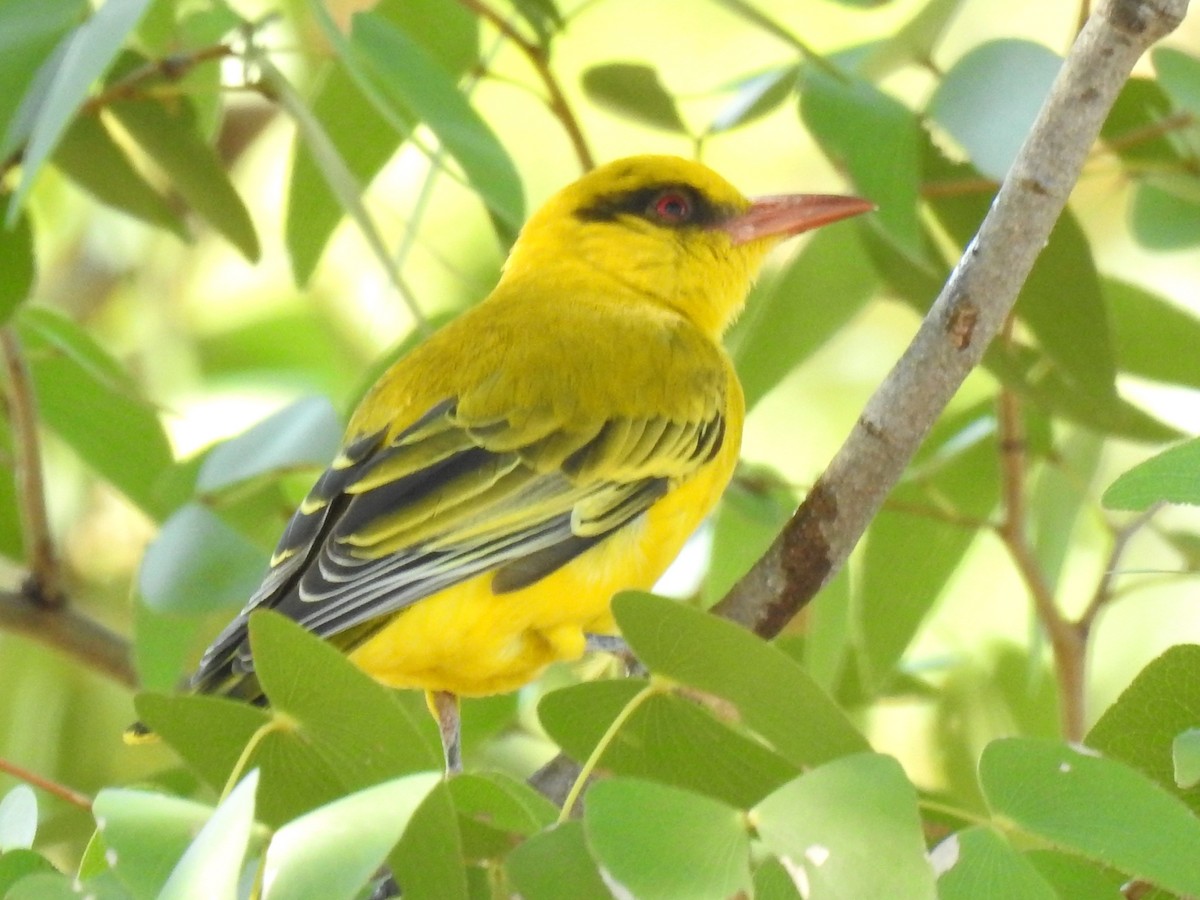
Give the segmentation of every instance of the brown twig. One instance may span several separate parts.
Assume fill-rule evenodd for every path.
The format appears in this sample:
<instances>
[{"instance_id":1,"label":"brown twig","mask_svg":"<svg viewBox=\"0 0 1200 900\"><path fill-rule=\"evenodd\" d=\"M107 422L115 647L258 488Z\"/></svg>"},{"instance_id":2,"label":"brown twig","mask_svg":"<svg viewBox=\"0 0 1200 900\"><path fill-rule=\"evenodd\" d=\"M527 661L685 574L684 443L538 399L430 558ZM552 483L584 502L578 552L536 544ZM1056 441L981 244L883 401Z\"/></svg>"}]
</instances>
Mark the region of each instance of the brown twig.
<instances>
[{"instance_id":1,"label":"brown twig","mask_svg":"<svg viewBox=\"0 0 1200 900\"><path fill-rule=\"evenodd\" d=\"M147 81L158 78L170 81L179 81L200 64L233 55L236 51L227 44L215 44L195 51L173 54L157 60L152 60L134 70L83 102L79 109L79 114L94 114L111 103L138 96ZM24 155L23 144L0 163L0 183L7 173L21 163Z\"/></svg>"},{"instance_id":2,"label":"brown twig","mask_svg":"<svg viewBox=\"0 0 1200 900\"><path fill-rule=\"evenodd\" d=\"M81 809L86 812L90 812L92 808L92 799L86 795L71 788L46 778L11 761L0 757L0 772L6 773L31 786L44 791L63 800L68 803Z\"/></svg>"},{"instance_id":3,"label":"brown twig","mask_svg":"<svg viewBox=\"0 0 1200 900\"><path fill-rule=\"evenodd\" d=\"M1188 0L1105 0L1088 21L1064 63L1034 125L979 230L907 350L869 402L847 440L769 550L713 610L769 638L775 635L840 569L937 418L1002 327L1037 256L1048 239L1116 97L1137 60L1156 41L1176 27L1186 12Z\"/></svg>"},{"instance_id":4,"label":"brown twig","mask_svg":"<svg viewBox=\"0 0 1200 900\"><path fill-rule=\"evenodd\" d=\"M1042 567L1028 539L1028 519L1025 499L1027 487L1027 452L1019 399L1013 390L1002 388L998 400L998 430L1000 454L1002 520L999 533L1030 595L1037 619L1050 640L1059 690L1060 720L1064 738L1071 741L1081 741L1085 731L1085 676L1087 643L1080 631L1062 615Z\"/></svg>"},{"instance_id":5,"label":"brown twig","mask_svg":"<svg viewBox=\"0 0 1200 900\"><path fill-rule=\"evenodd\" d=\"M1131 539L1145 527L1164 505L1159 503L1150 507L1123 527L1115 530L1113 536L1113 543L1103 572L1088 605L1074 624L1084 639L1088 637L1098 615L1115 598L1114 581L1119 572L1120 562Z\"/></svg>"},{"instance_id":6,"label":"brown twig","mask_svg":"<svg viewBox=\"0 0 1200 900\"><path fill-rule=\"evenodd\" d=\"M121 684L134 689L137 685L137 678L131 659L129 644L125 639L91 619L65 607L53 609L33 603L25 592L0 591L0 630L20 634L45 646L58 650L83 663L90 669L106 675Z\"/></svg>"},{"instance_id":7,"label":"brown twig","mask_svg":"<svg viewBox=\"0 0 1200 900\"><path fill-rule=\"evenodd\" d=\"M522 35L504 18L480 0L458 0L462 5L479 17L487 20L525 55L543 83L547 92L546 105L565 130L583 171L588 171L595 167L595 162L579 124L549 64L549 57L546 46L530 41Z\"/></svg>"},{"instance_id":8,"label":"brown twig","mask_svg":"<svg viewBox=\"0 0 1200 900\"><path fill-rule=\"evenodd\" d=\"M58 563L48 524L37 426L36 403L31 378L18 337L11 326L0 328L0 350L7 378L6 400L13 434L15 475L25 551L30 574L23 591L30 603L45 609L61 608L65 602Z\"/></svg>"}]
</instances>

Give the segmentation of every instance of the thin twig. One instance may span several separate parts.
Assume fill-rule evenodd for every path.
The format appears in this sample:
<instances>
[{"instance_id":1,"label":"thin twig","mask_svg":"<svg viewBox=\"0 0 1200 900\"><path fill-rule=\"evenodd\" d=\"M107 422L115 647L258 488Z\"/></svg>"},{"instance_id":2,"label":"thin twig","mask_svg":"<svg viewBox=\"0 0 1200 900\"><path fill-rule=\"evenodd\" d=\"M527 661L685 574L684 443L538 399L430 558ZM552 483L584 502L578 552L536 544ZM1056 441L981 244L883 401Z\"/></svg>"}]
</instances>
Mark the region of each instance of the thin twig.
<instances>
[{"instance_id":1,"label":"thin twig","mask_svg":"<svg viewBox=\"0 0 1200 900\"><path fill-rule=\"evenodd\" d=\"M1082 635L1061 613L1042 566L1028 538L1028 519L1025 499L1027 487L1027 452L1019 399L1013 390L1002 388L999 395L997 423L1000 448L1001 491L1003 515L999 533L1032 599L1036 618L1050 640L1059 690L1061 728L1065 739L1078 742L1084 735L1085 711L1085 672L1087 644Z\"/></svg>"},{"instance_id":2,"label":"thin twig","mask_svg":"<svg viewBox=\"0 0 1200 900\"><path fill-rule=\"evenodd\" d=\"M86 795L71 788L46 778L11 761L0 757L0 771L8 774L27 784L59 798L70 804L79 808L86 812L90 812L92 808L92 799Z\"/></svg>"},{"instance_id":3,"label":"thin twig","mask_svg":"<svg viewBox=\"0 0 1200 900\"><path fill-rule=\"evenodd\" d=\"M1150 507L1123 527L1115 531L1112 546L1104 570L1088 605L1075 622L1075 626L1080 632L1083 638L1087 638L1098 615L1115 597L1113 585L1115 578L1119 573L1120 562L1131 539L1144 528L1161 509L1164 504L1158 503Z\"/></svg>"},{"instance_id":4,"label":"thin twig","mask_svg":"<svg viewBox=\"0 0 1200 900\"><path fill-rule=\"evenodd\" d=\"M24 592L0 591L0 630L20 634L45 646L58 650L83 663L90 669L105 675L123 685L133 688L137 687L137 678L131 659L130 647L126 640L93 620L69 608L48 608L32 603Z\"/></svg>"},{"instance_id":5,"label":"thin twig","mask_svg":"<svg viewBox=\"0 0 1200 900\"><path fill-rule=\"evenodd\" d=\"M549 64L549 56L544 46L526 39L504 18L480 0L458 0L461 4L481 18L486 19L525 55L543 83L547 92L546 105L565 130L583 171L588 171L595 167L595 162L579 124Z\"/></svg>"},{"instance_id":6,"label":"thin twig","mask_svg":"<svg viewBox=\"0 0 1200 900\"><path fill-rule=\"evenodd\" d=\"M14 444L14 465L23 537L29 574L24 590L31 604L47 609L61 608L65 603L59 566L50 532L46 507L34 390L20 342L13 327L0 327L0 351L7 377L6 397Z\"/></svg>"}]
</instances>

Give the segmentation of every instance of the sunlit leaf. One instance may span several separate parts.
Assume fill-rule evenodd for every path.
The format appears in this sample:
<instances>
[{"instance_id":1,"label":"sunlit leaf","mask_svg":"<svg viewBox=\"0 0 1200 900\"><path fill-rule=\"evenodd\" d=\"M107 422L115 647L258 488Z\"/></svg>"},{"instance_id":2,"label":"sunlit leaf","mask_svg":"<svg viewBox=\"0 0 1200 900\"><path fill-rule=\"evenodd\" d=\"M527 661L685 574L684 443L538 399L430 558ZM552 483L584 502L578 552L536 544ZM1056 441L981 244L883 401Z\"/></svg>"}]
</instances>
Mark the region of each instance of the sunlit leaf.
<instances>
[{"instance_id":1,"label":"sunlit leaf","mask_svg":"<svg viewBox=\"0 0 1200 900\"><path fill-rule=\"evenodd\" d=\"M938 844L931 852L931 860L938 871L938 900L975 900L982 897L1017 900L1060 900L1059 896L1041 876L1036 868L1010 844L993 831L983 827L974 827L951 835Z\"/></svg>"},{"instance_id":2,"label":"sunlit leaf","mask_svg":"<svg viewBox=\"0 0 1200 900\"><path fill-rule=\"evenodd\" d=\"M149 607L160 613L180 613L197 614L225 610L232 614L243 605L262 579L266 561L261 553L205 506L190 503L171 514L145 552L138 575L139 592Z\"/></svg>"},{"instance_id":3,"label":"sunlit leaf","mask_svg":"<svg viewBox=\"0 0 1200 900\"><path fill-rule=\"evenodd\" d=\"M340 417L326 397L308 397L296 401L241 434L214 447L206 456L198 476L197 489L202 492L212 492L267 473L296 467L305 468L324 467L336 453L343 429Z\"/></svg>"},{"instance_id":4,"label":"sunlit leaf","mask_svg":"<svg viewBox=\"0 0 1200 900\"><path fill-rule=\"evenodd\" d=\"M611 900L612 895L602 879L595 862L590 856L585 842L582 822L574 820L565 822L538 834L523 842L508 855L505 865L511 884L525 900L560 900L565 886L570 885L571 896L577 900Z\"/></svg>"},{"instance_id":5,"label":"sunlit leaf","mask_svg":"<svg viewBox=\"0 0 1200 900\"><path fill-rule=\"evenodd\" d=\"M1172 753L1176 785L1182 789L1193 788L1200 784L1200 728L1190 728L1177 735L1172 743Z\"/></svg>"},{"instance_id":6,"label":"sunlit leaf","mask_svg":"<svg viewBox=\"0 0 1200 900\"><path fill-rule=\"evenodd\" d=\"M1200 821L1185 805L1147 777L1118 762L1051 740L1008 738L991 743L980 760L980 781L994 814L1002 816L1021 829L1041 839L1181 894L1200 893L1200 869L1195 864L1193 849L1200 845Z\"/></svg>"},{"instance_id":7,"label":"sunlit leaf","mask_svg":"<svg viewBox=\"0 0 1200 900\"><path fill-rule=\"evenodd\" d=\"M801 69L795 65L779 66L741 80L736 84L733 96L713 118L708 128L708 134L719 133L743 126L769 113L780 106L795 89Z\"/></svg>"},{"instance_id":8,"label":"sunlit leaf","mask_svg":"<svg viewBox=\"0 0 1200 900\"><path fill-rule=\"evenodd\" d=\"M258 771L250 771L213 812L171 873L158 896L159 900L202 900L219 897L233 897L241 878L242 865L250 845L255 813L255 794L259 780Z\"/></svg>"},{"instance_id":9,"label":"sunlit leaf","mask_svg":"<svg viewBox=\"0 0 1200 900\"><path fill-rule=\"evenodd\" d=\"M490 128L462 95L451 75L417 43L401 29L374 13L361 13L355 16L351 42L371 74L375 87L394 109L411 113L430 129L462 169L469 184L487 206L515 235L525 218L521 181L512 160Z\"/></svg>"},{"instance_id":10,"label":"sunlit leaf","mask_svg":"<svg viewBox=\"0 0 1200 900\"><path fill-rule=\"evenodd\" d=\"M667 599L648 594L628 592L613 599L613 610L623 635L639 659L653 671L733 703L741 722L767 739L782 756L798 765L813 765L866 748L865 740L844 714L799 665L776 648L737 625ZM775 685L775 690L762 691L763 684Z\"/></svg>"},{"instance_id":11,"label":"sunlit leaf","mask_svg":"<svg viewBox=\"0 0 1200 900\"><path fill-rule=\"evenodd\" d=\"M0 799L0 855L16 849L30 849L36 836L38 821L38 808L36 796L28 785L18 784Z\"/></svg>"},{"instance_id":12,"label":"sunlit leaf","mask_svg":"<svg viewBox=\"0 0 1200 900\"><path fill-rule=\"evenodd\" d=\"M1114 279L1102 279L1102 290L1112 321L1112 332L1118 366L1123 372L1164 382L1200 388L1200 371L1191 358L1192 350L1200 344L1200 318L1160 295L1140 286Z\"/></svg>"},{"instance_id":13,"label":"sunlit leaf","mask_svg":"<svg viewBox=\"0 0 1200 900\"><path fill-rule=\"evenodd\" d=\"M15 114L41 66L70 27L78 23L88 9L87 0L4 0L0 5L0 157L6 156L29 134L10 131Z\"/></svg>"},{"instance_id":14,"label":"sunlit leaf","mask_svg":"<svg viewBox=\"0 0 1200 900\"><path fill-rule=\"evenodd\" d=\"M373 786L334 801L284 825L272 837L263 865L263 900L353 900L371 875L375 872L408 825L415 811L441 779L440 773L418 773Z\"/></svg>"},{"instance_id":15,"label":"sunlit leaf","mask_svg":"<svg viewBox=\"0 0 1200 900\"><path fill-rule=\"evenodd\" d=\"M972 163L983 174L999 180L1007 173L1037 114L1061 65L1062 59L1042 45L1022 40L998 40L979 45L965 55L941 78L928 106L928 112L966 151Z\"/></svg>"},{"instance_id":16,"label":"sunlit leaf","mask_svg":"<svg viewBox=\"0 0 1200 900\"><path fill-rule=\"evenodd\" d=\"M920 182L921 127L915 114L902 104L866 81L849 74L838 76L812 64L806 68L801 81L801 114L805 124L826 155L836 164L845 166L858 192L879 207L875 217L886 236L906 255L920 260L925 250L917 214L918 188Z\"/></svg>"},{"instance_id":17,"label":"sunlit leaf","mask_svg":"<svg viewBox=\"0 0 1200 900\"><path fill-rule=\"evenodd\" d=\"M156 410L138 395L138 388L117 362L78 325L50 309L25 306L16 321L36 390L40 419L73 448L85 462L148 513L157 516L169 511L156 481L173 463L171 449Z\"/></svg>"},{"instance_id":18,"label":"sunlit leaf","mask_svg":"<svg viewBox=\"0 0 1200 900\"><path fill-rule=\"evenodd\" d=\"M780 788L751 811L751 818L763 843L791 869L803 870L809 900L834 900L845 897L902 897L911 900L936 897L933 869L926 858L916 803L916 791L894 758L865 753L847 756L814 769Z\"/></svg>"},{"instance_id":19,"label":"sunlit leaf","mask_svg":"<svg viewBox=\"0 0 1200 900\"><path fill-rule=\"evenodd\" d=\"M610 878L640 900L668 900L685 897L695 900L723 900L750 889L749 837L743 815L739 810L700 795L648 781L616 777L596 783L587 794L584 825L589 847Z\"/></svg>"},{"instance_id":20,"label":"sunlit leaf","mask_svg":"<svg viewBox=\"0 0 1200 900\"><path fill-rule=\"evenodd\" d=\"M1182 644L1168 649L1146 666L1111 706L1104 712L1088 734L1086 740L1088 745L1143 772L1165 788L1176 791L1196 813L1200 815L1200 786L1196 785L1181 789L1176 780L1174 753L1174 744L1178 736L1200 723L1200 645Z\"/></svg>"}]
</instances>

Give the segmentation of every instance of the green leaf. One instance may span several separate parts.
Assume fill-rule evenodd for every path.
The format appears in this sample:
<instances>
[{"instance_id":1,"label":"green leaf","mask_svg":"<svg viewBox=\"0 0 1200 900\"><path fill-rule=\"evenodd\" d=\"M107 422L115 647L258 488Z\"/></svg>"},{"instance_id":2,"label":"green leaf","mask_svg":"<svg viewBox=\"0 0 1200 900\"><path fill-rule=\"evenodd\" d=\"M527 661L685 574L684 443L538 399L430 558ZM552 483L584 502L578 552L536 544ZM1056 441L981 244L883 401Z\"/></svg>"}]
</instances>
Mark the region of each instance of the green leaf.
<instances>
[{"instance_id":1,"label":"green leaf","mask_svg":"<svg viewBox=\"0 0 1200 900\"><path fill-rule=\"evenodd\" d=\"M31 293L36 271L32 230L26 216L22 212L11 227L0 228L0 327L4 326ZM0 200L0 216L8 208L8 197Z\"/></svg>"},{"instance_id":2,"label":"green leaf","mask_svg":"<svg viewBox=\"0 0 1200 900\"><path fill-rule=\"evenodd\" d=\"M1130 218L1131 229L1139 243L1152 250L1175 250L1200 244L1200 202L1195 195L1200 188L1200 180L1188 174L1167 174L1152 179L1148 177L1138 184L1134 198Z\"/></svg>"},{"instance_id":3,"label":"green leaf","mask_svg":"<svg viewBox=\"0 0 1200 900\"><path fill-rule=\"evenodd\" d=\"M106 788L96 796L93 808L100 834L107 848L107 856L116 874L135 897L158 896L171 876L173 870L197 835L214 814L214 809L209 805L191 800L142 790ZM261 826L252 831L248 841L254 852L259 852L267 843L267 833Z\"/></svg>"},{"instance_id":4,"label":"green leaf","mask_svg":"<svg viewBox=\"0 0 1200 900\"><path fill-rule=\"evenodd\" d=\"M1168 649L1144 668L1113 704L1106 710L1087 735L1086 744L1141 771L1167 789L1176 790L1174 743L1177 736L1200 723L1200 645L1182 644ZM1181 798L1200 815L1200 786L1193 786L1180 792Z\"/></svg>"},{"instance_id":5,"label":"green leaf","mask_svg":"<svg viewBox=\"0 0 1200 900\"><path fill-rule=\"evenodd\" d=\"M980 762L980 781L992 811L1032 835L1175 892L1193 894L1200 892L1200 870L1195 863L1195 848L1200 846L1200 822L1185 805L1145 776L1120 763L1049 740L1013 738L995 741L986 748Z\"/></svg>"},{"instance_id":6,"label":"green leaf","mask_svg":"<svg viewBox=\"0 0 1200 900\"><path fill-rule=\"evenodd\" d=\"M413 114L405 110L393 110L398 120L395 124L378 112L344 59L336 58L326 68L311 105L311 111L356 185L370 182L417 124ZM288 192L285 234L295 279L300 285L308 282L338 223L348 211L331 186L328 162L301 130L297 135ZM477 61L477 20L460 5L447 6L442 0L382 0L373 11L408 32L453 75L461 74ZM332 41L339 55L347 48Z\"/></svg>"},{"instance_id":7,"label":"green leaf","mask_svg":"<svg viewBox=\"0 0 1200 900\"><path fill-rule=\"evenodd\" d=\"M1102 291L1112 322L1112 332L1118 366L1123 372L1168 383L1200 388L1200 370L1191 358L1194 348L1200 345L1200 318L1157 294L1138 286L1114 279L1102 279Z\"/></svg>"},{"instance_id":8,"label":"green leaf","mask_svg":"<svg viewBox=\"0 0 1200 900\"><path fill-rule=\"evenodd\" d=\"M1157 82L1173 102L1176 108L1188 111L1194 114L1200 114L1200 59L1175 48L1157 47L1151 52L1151 59L1158 77Z\"/></svg>"},{"instance_id":9,"label":"green leaf","mask_svg":"<svg viewBox=\"0 0 1200 900\"><path fill-rule=\"evenodd\" d=\"M194 108L186 97L178 97L168 104L148 99L120 100L109 105L108 109L139 146L170 179L172 184L192 209L235 246L248 261L257 261L260 255L259 241L245 204L233 186L218 154L200 135Z\"/></svg>"},{"instance_id":10,"label":"green leaf","mask_svg":"<svg viewBox=\"0 0 1200 900\"><path fill-rule=\"evenodd\" d=\"M647 126L681 134L689 133L680 115L674 99L666 90L653 66L637 63L605 63L588 68L582 75L582 86L585 93L594 103L623 117Z\"/></svg>"},{"instance_id":11,"label":"green leaf","mask_svg":"<svg viewBox=\"0 0 1200 900\"><path fill-rule=\"evenodd\" d=\"M83 17L88 8L87 0L0 0L0 157L6 157L28 137L28 132L18 133L13 131L14 117L43 63L52 53L65 33Z\"/></svg>"},{"instance_id":12,"label":"green leaf","mask_svg":"<svg viewBox=\"0 0 1200 900\"><path fill-rule=\"evenodd\" d=\"M447 785L444 781L435 787L416 811L400 842L389 857L389 864L403 890L406 900L468 900L468 879L459 827L459 820Z\"/></svg>"},{"instance_id":13,"label":"green leaf","mask_svg":"<svg viewBox=\"0 0 1200 900\"><path fill-rule=\"evenodd\" d=\"M53 163L79 186L90 193L99 201L122 211L151 225L170 231L182 240L189 240L189 232L162 195L146 180L130 161L124 150L114 140L100 116L84 114L77 117L66 131L53 156Z\"/></svg>"},{"instance_id":14,"label":"green leaf","mask_svg":"<svg viewBox=\"0 0 1200 900\"><path fill-rule=\"evenodd\" d=\"M931 853L931 860L938 873L938 900L1047 900L1059 900L1059 896L1031 862L989 828L973 827L945 838Z\"/></svg>"},{"instance_id":15,"label":"green leaf","mask_svg":"<svg viewBox=\"0 0 1200 900\"><path fill-rule=\"evenodd\" d=\"M158 477L173 465L171 448L156 410L137 395L137 388L118 364L82 328L60 314L44 308L24 307L16 318L18 332L25 349L34 384L40 420L58 434L90 466L151 516L158 517L169 511L156 489Z\"/></svg>"},{"instance_id":16,"label":"green leaf","mask_svg":"<svg viewBox=\"0 0 1200 900\"><path fill-rule=\"evenodd\" d=\"M1131 163L1173 163L1179 160L1179 155L1166 133L1151 137L1152 131L1171 113L1171 101L1158 82L1144 78L1131 78L1124 85L1102 128L1101 136L1123 161Z\"/></svg>"},{"instance_id":17,"label":"green leaf","mask_svg":"<svg viewBox=\"0 0 1200 900\"><path fill-rule=\"evenodd\" d=\"M587 848L582 821L575 820L562 823L533 836L516 847L506 858L505 866L511 885L523 900L560 900L566 892L574 900L611 900L612 894L606 886Z\"/></svg>"},{"instance_id":18,"label":"green leaf","mask_svg":"<svg viewBox=\"0 0 1200 900\"><path fill-rule=\"evenodd\" d=\"M867 531L859 593L852 607L853 629L861 638L862 676L869 694L884 688L919 628L975 539L976 531L938 516L935 510L948 508L963 518L985 519L998 501L994 412L990 400L938 421L907 479L896 488Z\"/></svg>"},{"instance_id":19,"label":"green leaf","mask_svg":"<svg viewBox=\"0 0 1200 900\"><path fill-rule=\"evenodd\" d=\"M964 148L975 167L986 176L1000 181L1006 175L1037 115L1062 63L1061 58L1043 45L1024 40L1006 39L980 44L961 57L940 80L928 106L927 113Z\"/></svg>"},{"instance_id":20,"label":"green leaf","mask_svg":"<svg viewBox=\"0 0 1200 900\"><path fill-rule=\"evenodd\" d=\"M208 453L199 471L196 489L202 492L214 492L268 473L295 468L323 468L334 457L340 444L343 429L340 416L326 397L307 397L294 402L237 436L219 444Z\"/></svg>"},{"instance_id":21,"label":"green leaf","mask_svg":"<svg viewBox=\"0 0 1200 900\"><path fill-rule=\"evenodd\" d=\"M1193 788L1200 784L1200 728L1189 728L1176 736L1172 743L1175 784L1182 789Z\"/></svg>"},{"instance_id":22,"label":"green leaf","mask_svg":"<svg viewBox=\"0 0 1200 900\"><path fill-rule=\"evenodd\" d=\"M796 87L801 68L793 63L780 67L775 67L738 81L735 85L734 96L715 114L705 134L715 134L741 127L766 115L781 105L791 94Z\"/></svg>"},{"instance_id":23,"label":"green leaf","mask_svg":"<svg viewBox=\"0 0 1200 900\"><path fill-rule=\"evenodd\" d=\"M1200 437L1173 447L1135 466L1117 478L1103 494L1102 503L1109 508L1128 510L1143 510L1159 502L1200 505Z\"/></svg>"},{"instance_id":24,"label":"green leaf","mask_svg":"<svg viewBox=\"0 0 1200 900\"><path fill-rule=\"evenodd\" d=\"M723 496L713 519L713 543L708 567L701 590L702 604L707 608L719 601L764 553L796 508L797 498L790 486L781 483L775 473L762 470L753 470L743 464Z\"/></svg>"},{"instance_id":25,"label":"green leaf","mask_svg":"<svg viewBox=\"0 0 1200 900\"><path fill-rule=\"evenodd\" d=\"M36 834L38 823L38 808L36 796L28 785L18 784L0 799L0 855L16 849L31 849Z\"/></svg>"},{"instance_id":26,"label":"green leaf","mask_svg":"<svg viewBox=\"0 0 1200 900\"><path fill-rule=\"evenodd\" d=\"M918 186L921 182L921 130L916 114L866 81L849 75L838 77L817 66L809 65L801 81L801 115L806 126L827 156L836 164L845 166L857 190L880 207L874 219L891 242L907 256L917 259L924 257L925 248L917 212Z\"/></svg>"},{"instance_id":27,"label":"green leaf","mask_svg":"<svg viewBox=\"0 0 1200 900\"><path fill-rule=\"evenodd\" d=\"M645 699L623 724L599 761L603 769L622 775L645 778L708 795L735 806L747 807L797 774L798 769L751 737L722 722L691 700L664 692ZM538 709L540 721L564 752L578 760L587 759L617 716L645 688L645 682L633 678L613 681L586 682L549 693L541 699Z\"/></svg>"},{"instance_id":28,"label":"green leaf","mask_svg":"<svg viewBox=\"0 0 1200 900\"><path fill-rule=\"evenodd\" d=\"M9 898L19 895L9 890L28 876L40 874L57 875L55 868L46 858L34 851L18 849L6 852L0 856L0 897ZM607 894L600 900L608 900ZM27 897L34 896L26 892Z\"/></svg>"},{"instance_id":29,"label":"green leaf","mask_svg":"<svg viewBox=\"0 0 1200 900\"><path fill-rule=\"evenodd\" d=\"M591 851L610 878L639 900L672 900L686 896L690 900L722 900L749 891L751 884L749 865L749 837L742 812L710 798L653 782L626 778L614 778L596 783L587 793L584 820L586 838Z\"/></svg>"},{"instance_id":30,"label":"green leaf","mask_svg":"<svg viewBox=\"0 0 1200 900\"><path fill-rule=\"evenodd\" d=\"M197 503L188 503L172 514L163 524L157 536L146 549L138 574L138 589L147 606L158 613L200 614L226 610L231 614L241 607L259 585L265 571L265 560L260 552L207 508Z\"/></svg>"},{"instance_id":31,"label":"green leaf","mask_svg":"<svg viewBox=\"0 0 1200 900\"><path fill-rule=\"evenodd\" d=\"M752 410L756 403L851 320L875 294L879 284L859 236L860 230L854 227L830 227L815 233L800 254L779 274L753 293L746 313L729 336L728 343L746 396L747 408Z\"/></svg>"},{"instance_id":32,"label":"green leaf","mask_svg":"<svg viewBox=\"0 0 1200 900\"><path fill-rule=\"evenodd\" d=\"M838 898L905 898L911 900L935 897L934 872L926 858L917 807L916 792L900 765L891 757L867 753L844 757L819 767L787 783L749 813L763 844L793 871L801 870L808 887L807 900L834 900Z\"/></svg>"},{"instance_id":33,"label":"green leaf","mask_svg":"<svg viewBox=\"0 0 1200 900\"><path fill-rule=\"evenodd\" d=\"M208 785L217 791L221 791L247 745L257 732L272 724L270 713L259 707L221 697L194 695L171 695L152 693L140 693L135 698L135 708L140 719L173 748ZM264 744L278 739L275 734L268 734L263 740ZM269 778L271 773L266 771L268 778L264 795L270 790Z\"/></svg>"},{"instance_id":34,"label":"green leaf","mask_svg":"<svg viewBox=\"0 0 1200 900\"><path fill-rule=\"evenodd\" d=\"M283 826L272 838L263 865L263 900L282 898L289 900L353 900L372 874L377 870L409 824L416 810L443 777L438 773L419 773L392 780L354 793L321 807Z\"/></svg>"},{"instance_id":35,"label":"green leaf","mask_svg":"<svg viewBox=\"0 0 1200 900\"><path fill-rule=\"evenodd\" d=\"M159 613L141 601L134 605L134 660L141 689L151 691L170 691L178 685L198 649L197 638L203 621L195 617Z\"/></svg>"},{"instance_id":36,"label":"green leaf","mask_svg":"<svg viewBox=\"0 0 1200 900\"><path fill-rule=\"evenodd\" d=\"M554 0L513 0L513 6L520 15L537 33L539 41L543 46L547 45L554 33L563 29L566 23L556 6Z\"/></svg>"},{"instance_id":37,"label":"green leaf","mask_svg":"<svg viewBox=\"0 0 1200 900\"><path fill-rule=\"evenodd\" d=\"M4 896L5 900L79 900L73 880L55 871L46 873L36 872L18 882ZM108 900L108 898L97 897L96 900Z\"/></svg>"},{"instance_id":38,"label":"green leaf","mask_svg":"<svg viewBox=\"0 0 1200 900\"><path fill-rule=\"evenodd\" d=\"M134 28L149 4L149 0L110 0L74 31L49 80L45 95L41 98L22 158L22 175L8 210L6 225L11 226L41 168L51 156L92 85L114 61L128 35Z\"/></svg>"},{"instance_id":39,"label":"green leaf","mask_svg":"<svg viewBox=\"0 0 1200 900\"><path fill-rule=\"evenodd\" d=\"M613 599L613 611L622 633L637 657L653 671L733 703L743 723L769 741L780 754L798 766L813 765L867 748L866 741L844 714L795 661L740 626L673 601L650 594L627 592ZM773 690L763 691L763 685L771 685Z\"/></svg>"},{"instance_id":40,"label":"green leaf","mask_svg":"<svg viewBox=\"0 0 1200 900\"><path fill-rule=\"evenodd\" d=\"M769 855L754 872L754 900L805 900L791 874L778 858Z\"/></svg>"},{"instance_id":41,"label":"green leaf","mask_svg":"<svg viewBox=\"0 0 1200 900\"><path fill-rule=\"evenodd\" d=\"M452 76L403 30L374 13L360 13L355 16L351 42L381 96L389 102L391 108L414 116L434 133L445 149L461 167L469 184L510 234L515 235L525 218L521 182L513 162L495 135L458 89Z\"/></svg>"},{"instance_id":42,"label":"green leaf","mask_svg":"<svg viewBox=\"0 0 1200 900\"><path fill-rule=\"evenodd\" d=\"M255 793L258 787L259 773L251 770L233 789L215 810L175 867L159 895L159 900L203 900L220 897L235 897L241 878L243 861L250 846L255 814Z\"/></svg>"},{"instance_id":43,"label":"green leaf","mask_svg":"<svg viewBox=\"0 0 1200 900\"><path fill-rule=\"evenodd\" d=\"M1047 882L1051 884L1063 900L1125 900L1126 896L1122 889L1125 879L1119 874L1073 855L1053 850L1034 850L1025 854Z\"/></svg>"},{"instance_id":44,"label":"green leaf","mask_svg":"<svg viewBox=\"0 0 1200 900\"><path fill-rule=\"evenodd\" d=\"M865 77L878 81L895 70L910 64L925 65L933 58L934 50L964 4L964 0L928 0L922 8L905 24L891 35L873 45L856 70Z\"/></svg>"},{"instance_id":45,"label":"green leaf","mask_svg":"<svg viewBox=\"0 0 1200 900\"><path fill-rule=\"evenodd\" d=\"M449 781L449 789L458 815L467 859L502 858L519 839L531 836L548 827L556 820L559 809L528 785L499 772L478 774L460 774Z\"/></svg>"}]
</instances>

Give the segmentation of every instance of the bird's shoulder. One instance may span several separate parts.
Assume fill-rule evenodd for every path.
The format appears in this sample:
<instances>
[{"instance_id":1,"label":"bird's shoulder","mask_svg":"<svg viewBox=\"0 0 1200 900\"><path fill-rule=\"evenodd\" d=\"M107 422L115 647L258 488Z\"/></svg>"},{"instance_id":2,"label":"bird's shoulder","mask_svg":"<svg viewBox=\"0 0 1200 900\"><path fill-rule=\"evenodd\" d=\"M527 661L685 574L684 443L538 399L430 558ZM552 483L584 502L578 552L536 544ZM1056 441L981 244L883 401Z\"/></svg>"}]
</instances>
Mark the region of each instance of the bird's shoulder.
<instances>
[{"instance_id":1,"label":"bird's shoulder","mask_svg":"<svg viewBox=\"0 0 1200 900\"><path fill-rule=\"evenodd\" d=\"M361 403L351 423L351 433L370 433L384 428L398 433L440 402L454 401L460 420L482 423L550 420L562 428L586 427L609 419L661 419L684 422L703 421L721 413L737 383L725 350L677 312L653 303L577 292L565 294L525 290L513 296L495 295L455 319L387 370Z\"/></svg>"}]
</instances>

